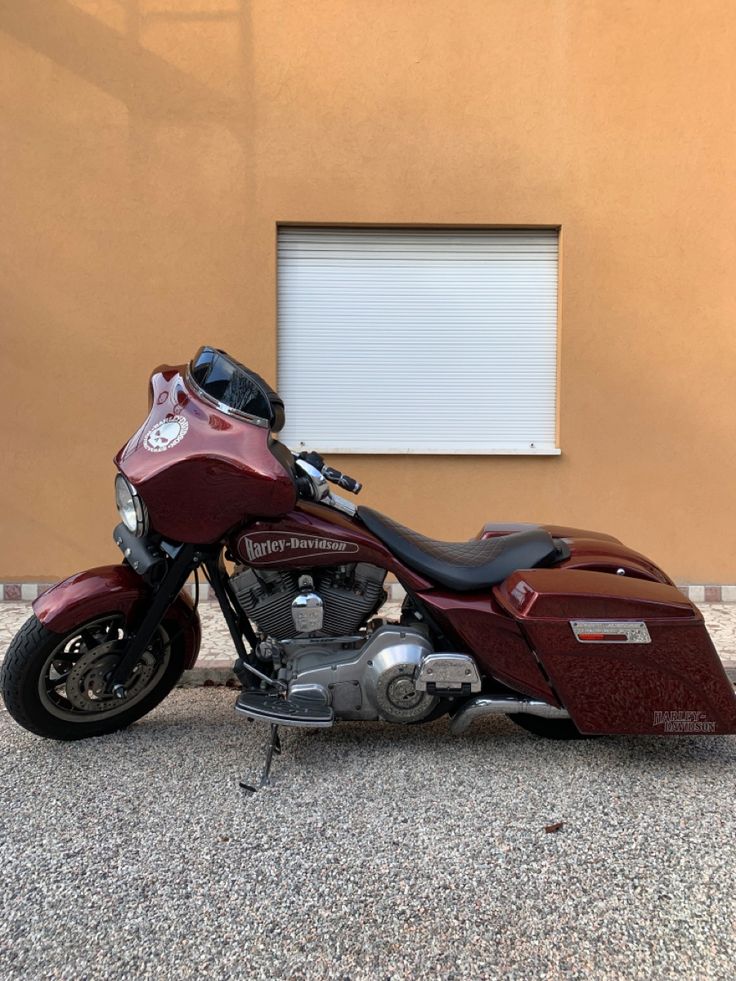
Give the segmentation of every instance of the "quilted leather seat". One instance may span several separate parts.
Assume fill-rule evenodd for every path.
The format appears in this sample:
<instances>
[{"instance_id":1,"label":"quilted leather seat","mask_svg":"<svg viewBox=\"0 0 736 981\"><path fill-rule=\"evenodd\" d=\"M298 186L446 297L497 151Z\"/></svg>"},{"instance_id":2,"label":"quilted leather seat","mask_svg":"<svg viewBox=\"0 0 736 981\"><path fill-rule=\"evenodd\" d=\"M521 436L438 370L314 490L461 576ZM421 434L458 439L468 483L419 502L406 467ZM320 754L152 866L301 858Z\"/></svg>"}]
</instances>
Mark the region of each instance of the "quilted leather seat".
<instances>
[{"instance_id":1,"label":"quilted leather seat","mask_svg":"<svg viewBox=\"0 0 736 981\"><path fill-rule=\"evenodd\" d=\"M565 551L562 541L558 545L548 532L538 528L482 540L476 539L464 542L449 542L434 540L408 528L370 508L360 507L356 513L364 525L405 565L432 581L457 592L466 592L486 588L501 582L516 570L552 564L563 559Z\"/></svg>"}]
</instances>

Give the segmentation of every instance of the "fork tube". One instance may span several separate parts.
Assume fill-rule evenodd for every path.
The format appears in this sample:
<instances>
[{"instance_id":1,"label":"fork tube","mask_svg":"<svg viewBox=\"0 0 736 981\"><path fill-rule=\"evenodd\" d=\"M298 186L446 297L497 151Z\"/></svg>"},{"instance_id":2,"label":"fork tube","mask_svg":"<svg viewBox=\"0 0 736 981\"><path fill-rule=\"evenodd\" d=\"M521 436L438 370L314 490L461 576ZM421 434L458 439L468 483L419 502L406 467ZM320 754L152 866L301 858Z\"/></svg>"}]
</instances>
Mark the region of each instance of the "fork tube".
<instances>
[{"instance_id":1,"label":"fork tube","mask_svg":"<svg viewBox=\"0 0 736 981\"><path fill-rule=\"evenodd\" d=\"M191 571L199 561L196 545L186 544L180 547L155 591L141 622L128 643L126 651L113 672L108 682L108 689L119 698L125 697L125 684L131 671L146 649L169 607L184 585Z\"/></svg>"}]
</instances>

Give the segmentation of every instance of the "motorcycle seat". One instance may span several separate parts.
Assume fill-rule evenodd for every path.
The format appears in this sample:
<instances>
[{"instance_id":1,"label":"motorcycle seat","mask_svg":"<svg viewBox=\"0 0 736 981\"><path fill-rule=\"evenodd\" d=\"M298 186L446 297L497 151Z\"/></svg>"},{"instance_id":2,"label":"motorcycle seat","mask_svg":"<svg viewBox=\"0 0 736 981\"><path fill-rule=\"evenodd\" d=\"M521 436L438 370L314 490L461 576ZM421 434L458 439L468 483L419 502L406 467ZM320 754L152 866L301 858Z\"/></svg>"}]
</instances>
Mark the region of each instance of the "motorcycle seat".
<instances>
[{"instance_id":1,"label":"motorcycle seat","mask_svg":"<svg viewBox=\"0 0 736 981\"><path fill-rule=\"evenodd\" d=\"M490 587L502 581L515 571L553 564L564 557L565 550L563 542L557 543L547 531L537 528L481 540L475 539L463 542L449 542L432 539L410 529L370 508L358 507L357 515L367 529L374 535L405 565L432 581L457 592L468 592Z\"/></svg>"}]
</instances>

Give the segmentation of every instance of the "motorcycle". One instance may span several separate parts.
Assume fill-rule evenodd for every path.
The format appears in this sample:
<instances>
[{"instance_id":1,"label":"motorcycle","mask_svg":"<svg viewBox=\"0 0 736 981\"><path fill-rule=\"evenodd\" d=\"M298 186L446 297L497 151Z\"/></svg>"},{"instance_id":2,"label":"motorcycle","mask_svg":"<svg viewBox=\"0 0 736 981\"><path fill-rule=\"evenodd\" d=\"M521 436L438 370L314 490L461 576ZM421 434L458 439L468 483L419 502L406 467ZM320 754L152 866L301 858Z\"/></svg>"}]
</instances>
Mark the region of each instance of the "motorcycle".
<instances>
[{"instance_id":1,"label":"motorcycle","mask_svg":"<svg viewBox=\"0 0 736 981\"><path fill-rule=\"evenodd\" d=\"M360 482L328 465L316 452L294 454L274 436L284 425L284 403L262 378L221 350L203 346L189 365L158 368L150 378L148 418L116 456L115 494L121 520L113 532L123 563L83 571L51 587L34 602L32 615L13 640L2 667L2 688L7 710L22 727L41 736L69 740L105 734L129 725L157 705L196 661L200 645L198 606L184 585L201 571L210 583L228 627L237 657L233 668L242 686L234 707L247 718L270 725L262 783L267 781L281 726L328 727L340 720L417 724L448 715L451 732L462 733L478 718L501 713L532 733L557 739L603 734L723 734L736 732L736 696L697 609L656 564L609 535L554 525L486 524L472 540L454 543L431 539L368 507L359 507L332 491L331 485L357 495ZM406 597L395 623L379 618L389 573L404 587Z\"/></svg>"}]
</instances>

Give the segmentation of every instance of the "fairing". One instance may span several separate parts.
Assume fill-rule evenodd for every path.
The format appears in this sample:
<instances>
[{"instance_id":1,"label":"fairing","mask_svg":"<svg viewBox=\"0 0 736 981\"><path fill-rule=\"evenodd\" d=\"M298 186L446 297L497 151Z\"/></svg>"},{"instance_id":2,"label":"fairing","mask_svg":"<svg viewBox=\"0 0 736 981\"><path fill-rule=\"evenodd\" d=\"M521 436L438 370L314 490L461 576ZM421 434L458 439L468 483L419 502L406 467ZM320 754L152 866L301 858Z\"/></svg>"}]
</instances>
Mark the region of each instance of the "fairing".
<instances>
[{"instance_id":1,"label":"fairing","mask_svg":"<svg viewBox=\"0 0 736 981\"><path fill-rule=\"evenodd\" d=\"M295 506L296 489L293 477L285 465L267 427L231 416L197 395L186 383L184 367L159 369L151 378L152 408L144 424L114 459L118 468L135 487L148 509L152 530L173 541L206 544L218 541L231 529L255 517L271 517L285 514ZM157 429L168 421L175 423L178 438L167 443L156 435Z\"/></svg>"}]
</instances>

